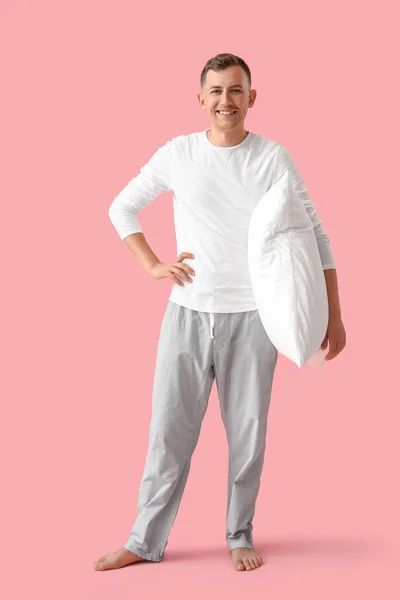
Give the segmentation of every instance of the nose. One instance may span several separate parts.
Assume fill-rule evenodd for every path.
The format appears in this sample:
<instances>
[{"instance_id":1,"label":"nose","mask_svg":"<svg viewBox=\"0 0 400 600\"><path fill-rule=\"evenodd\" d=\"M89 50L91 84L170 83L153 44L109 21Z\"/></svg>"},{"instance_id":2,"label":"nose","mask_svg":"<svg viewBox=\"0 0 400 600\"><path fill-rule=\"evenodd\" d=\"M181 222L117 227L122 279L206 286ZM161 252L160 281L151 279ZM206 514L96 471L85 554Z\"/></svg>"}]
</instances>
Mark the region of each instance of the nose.
<instances>
[{"instance_id":1,"label":"nose","mask_svg":"<svg viewBox=\"0 0 400 600\"><path fill-rule=\"evenodd\" d=\"M230 90L226 90L221 92L220 100L220 104L223 106L229 106L230 104L230 99L231 95L229 91Z\"/></svg>"}]
</instances>

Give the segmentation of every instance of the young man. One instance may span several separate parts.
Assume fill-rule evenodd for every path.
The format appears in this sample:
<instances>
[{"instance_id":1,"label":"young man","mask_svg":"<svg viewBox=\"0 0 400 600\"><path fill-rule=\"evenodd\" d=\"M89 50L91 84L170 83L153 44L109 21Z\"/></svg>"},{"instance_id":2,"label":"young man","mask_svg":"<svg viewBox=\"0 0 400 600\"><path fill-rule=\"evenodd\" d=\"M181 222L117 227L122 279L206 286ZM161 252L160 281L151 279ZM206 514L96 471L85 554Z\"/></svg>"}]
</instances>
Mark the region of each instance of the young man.
<instances>
[{"instance_id":1,"label":"young man","mask_svg":"<svg viewBox=\"0 0 400 600\"><path fill-rule=\"evenodd\" d=\"M268 412L277 352L263 328L252 292L247 257L247 233L251 213L260 198L288 168L295 177L297 191L312 219L327 283L330 317L325 346L329 338L331 360L344 346L344 329L341 321L335 265L328 239L302 180L287 150L279 143L243 129L247 110L255 105L256 91L251 89L251 72L243 60L231 54L221 54L209 60L201 73L200 105L210 118L210 129L177 137L163 145L113 201L108 214L119 235L149 274L157 279L168 277L174 283L161 327L154 380L149 447L139 494L138 515L124 547L99 559L94 565L96 571L117 568L133 562L163 560L168 537L181 501L212 385L215 377L229 449L228 503L226 525L226 537L235 569L249 571L260 566L263 560L253 545L252 524L264 458ZM173 192L178 258L162 263L148 246L136 217L137 213L166 190Z\"/></svg>"}]
</instances>

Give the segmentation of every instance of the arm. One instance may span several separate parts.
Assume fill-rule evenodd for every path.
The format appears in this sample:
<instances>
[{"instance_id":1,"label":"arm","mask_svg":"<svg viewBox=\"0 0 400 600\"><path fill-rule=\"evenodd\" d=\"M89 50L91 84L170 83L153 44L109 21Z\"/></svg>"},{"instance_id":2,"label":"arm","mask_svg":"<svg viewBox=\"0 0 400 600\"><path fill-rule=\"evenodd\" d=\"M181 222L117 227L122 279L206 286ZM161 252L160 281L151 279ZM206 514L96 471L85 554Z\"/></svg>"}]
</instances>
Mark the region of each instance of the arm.
<instances>
[{"instance_id":1,"label":"arm","mask_svg":"<svg viewBox=\"0 0 400 600\"><path fill-rule=\"evenodd\" d=\"M327 269L332 270L336 269L336 265L330 245L330 241L323 228L321 219L317 213L316 208L309 196L304 182L289 152L284 146L280 145L279 149L276 156L273 183L279 180L286 170L290 172L295 191L302 201L313 224L315 234L321 259L322 266L325 271Z\"/></svg>"},{"instance_id":2,"label":"arm","mask_svg":"<svg viewBox=\"0 0 400 600\"><path fill-rule=\"evenodd\" d=\"M183 262L185 258L195 257L192 253L182 252L174 261L161 262L149 246L145 238L136 216L138 212L146 206L161 194L172 189L170 183L170 175L172 167L172 142L169 141L156 152L149 161L118 195L114 200L109 209L109 217L123 242L135 256L146 271L158 280L165 277L172 279L174 283L183 286L183 280L192 281L189 275L195 275L194 271L190 266Z\"/></svg>"},{"instance_id":3,"label":"arm","mask_svg":"<svg viewBox=\"0 0 400 600\"><path fill-rule=\"evenodd\" d=\"M131 180L119 194L114 199L108 211L109 217L117 232L123 241L132 234L143 233L136 216L138 212L148 205L162 193L171 190L169 181L172 161L172 142L168 141L165 145L158 149L148 162L142 167L139 174ZM131 239L127 245L131 249Z\"/></svg>"},{"instance_id":4,"label":"arm","mask_svg":"<svg viewBox=\"0 0 400 600\"><path fill-rule=\"evenodd\" d=\"M341 316L341 313L339 297L339 289L337 276L336 269L324 269L325 280L326 284L326 290L328 295L329 313L329 317Z\"/></svg>"},{"instance_id":5,"label":"arm","mask_svg":"<svg viewBox=\"0 0 400 600\"><path fill-rule=\"evenodd\" d=\"M341 311L339 298L338 283L337 274L336 269L325 269L324 274L326 283L328 299L329 309L329 314L330 318L332 317L341 316Z\"/></svg>"},{"instance_id":6,"label":"arm","mask_svg":"<svg viewBox=\"0 0 400 600\"><path fill-rule=\"evenodd\" d=\"M276 158L274 178L274 182L278 180L286 170L289 170L292 176L296 192L302 200L313 224L325 278L328 298L329 314L329 318L327 330L325 337L321 345L322 351L326 348L329 340L329 351L324 360L330 360L336 357L343 349L346 343L346 332L342 321L338 287L338 282L335 262L330 245L330 241L323 228L321 220L316 211L316 208L309 197L303 180L293 161L291 156L285 147L280 146Z\"/></svg>"},{"instance_id":7,"label":"arm","mask_svg":"<svg viewBox=\"0 0 400 600\"><path fill-rule=\"evenodd\" d=\"M142 232L138 232L128 236L124 239L124 243L133 253L147 272L157 279L166 277L171 279L180 286L183 286L183 280L193 282L192 276L196 275L194 269L182 261L186 258L194 258L194 254L187 252L182 252L175 260L163 263L162 264L147 243Z\"/></svg>"},{"instance_id":8,"label":"arm","mask_svg":"<svg viewBox=\"0 0 400 600\"><path fill-rule=\"evenodd\" d=\"M149 273L154 265L160 262L148 244L142 232L138 232L129 235L123 240L124 244L128 247L138 260L144 269Z\"/></svg>"}]
</instances>

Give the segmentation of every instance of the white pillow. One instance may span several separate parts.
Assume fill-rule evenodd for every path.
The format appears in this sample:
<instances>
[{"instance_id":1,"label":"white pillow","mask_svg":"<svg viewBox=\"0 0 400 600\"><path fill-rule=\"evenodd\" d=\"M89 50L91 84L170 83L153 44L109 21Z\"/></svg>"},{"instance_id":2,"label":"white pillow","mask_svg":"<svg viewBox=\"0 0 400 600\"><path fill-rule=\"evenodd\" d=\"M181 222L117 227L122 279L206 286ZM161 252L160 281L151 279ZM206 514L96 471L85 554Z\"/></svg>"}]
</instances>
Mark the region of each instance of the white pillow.
<instances>
[{"instance_id":1,"label":"white pillow","mask_svg":"<svg viewBox=\"0 0 400 600\"><path fill-rule=\"evenodd\" d=\"M295 191L289 171L285 171L281 178L263 195L255 207L250 218L248 234L248 257L252 287L261 321L271 341L278 351L301 367L318 352L327 331L329 312L326 284L317 243L312 222L303 203Z\"/></svg>"}]
</instances>

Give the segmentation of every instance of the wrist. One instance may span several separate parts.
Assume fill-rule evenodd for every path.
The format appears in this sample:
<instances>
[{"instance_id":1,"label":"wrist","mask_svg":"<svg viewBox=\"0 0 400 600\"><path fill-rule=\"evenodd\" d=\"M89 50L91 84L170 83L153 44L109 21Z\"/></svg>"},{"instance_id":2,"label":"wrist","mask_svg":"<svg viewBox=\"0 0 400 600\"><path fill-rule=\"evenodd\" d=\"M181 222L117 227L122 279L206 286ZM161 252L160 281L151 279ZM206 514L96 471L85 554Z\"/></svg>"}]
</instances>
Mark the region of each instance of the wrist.
<instances>
[{"instance_id":1,"label":"wrist","mask_svg":"<svg viewBox=\"0 0 400 600\"><path fill-rule=\"evenodd\" d=\"M145 268L148 273L151 273L152 269L158 264L160 264L161 260L160 262L158 259L155 261L153 261L146 266Z\"/></svg>"},{"instance_id":2,"label":"wrist","mask_svg":"<svg viewBox=\"0 0 400 600\"><path fill-rule=\"evenodd\" d=\"M341 311L340 307L329 307L329 318L332 319L337 318L341 318Z\"/></svg>"}]
</instances>

